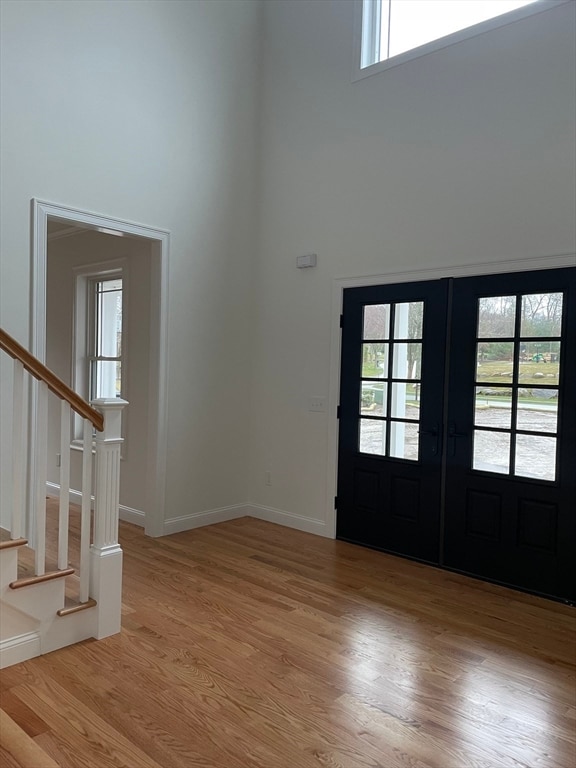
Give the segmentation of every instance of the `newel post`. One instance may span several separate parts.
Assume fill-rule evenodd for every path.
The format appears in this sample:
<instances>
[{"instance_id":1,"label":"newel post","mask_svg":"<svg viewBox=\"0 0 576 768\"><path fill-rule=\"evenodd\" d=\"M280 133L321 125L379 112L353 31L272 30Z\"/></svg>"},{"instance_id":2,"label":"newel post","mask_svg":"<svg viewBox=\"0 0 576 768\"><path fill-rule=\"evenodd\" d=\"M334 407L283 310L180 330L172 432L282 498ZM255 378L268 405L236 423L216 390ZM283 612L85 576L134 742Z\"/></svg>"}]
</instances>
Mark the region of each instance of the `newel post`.
<instances>
[{"instance_id":1,"label":"newel post","mask_svg":"<svg viewBox=\"0 0 576 768\"><path fill-rule=\"evenodd\" d=\"M94 526L93 543L90 549L90 596L98 602L98 624L96 638L100 639L119 632L121 623L122 571L122 551L118 541L120 474L121 429L122 411L128 402L118 398L93 400L92 405L104 415L104 431L96 432L95 441L96 458L94 490Z\"/></svg>"}]
</instances>

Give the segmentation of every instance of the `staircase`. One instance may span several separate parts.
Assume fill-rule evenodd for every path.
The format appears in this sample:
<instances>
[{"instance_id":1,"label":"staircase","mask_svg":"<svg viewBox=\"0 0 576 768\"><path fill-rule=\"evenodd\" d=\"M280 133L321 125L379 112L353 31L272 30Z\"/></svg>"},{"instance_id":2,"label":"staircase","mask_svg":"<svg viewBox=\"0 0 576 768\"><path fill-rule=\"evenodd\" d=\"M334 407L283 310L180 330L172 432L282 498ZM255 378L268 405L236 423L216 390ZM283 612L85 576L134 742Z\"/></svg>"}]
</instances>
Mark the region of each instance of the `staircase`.
<instances>
[{"instance_id":1,"label":"staircase","mask_svg":"<svg viewBox=\"0 0 576 768\"><path fill-rule=\"evenodd\" d=\"M11 510L3 510L0 531L0 669L91 637L101 639L120 631L122 570L122 551L118 543L118 511L121 429L121 413L127 403L119 399L100 399L88 404L7 333L0 329L0 347L13 361L11 424L11 466L2 468L2 476L11 483ZM47 420L49 398L56 398L60 408L60 495L57 501L46 503L46 476L48 435ZM71 515L69 502L70 484L70 425L75 413L83 419L82 504ZM24 406L29 398L30 408Z\"/></svg>"}]
</instances>

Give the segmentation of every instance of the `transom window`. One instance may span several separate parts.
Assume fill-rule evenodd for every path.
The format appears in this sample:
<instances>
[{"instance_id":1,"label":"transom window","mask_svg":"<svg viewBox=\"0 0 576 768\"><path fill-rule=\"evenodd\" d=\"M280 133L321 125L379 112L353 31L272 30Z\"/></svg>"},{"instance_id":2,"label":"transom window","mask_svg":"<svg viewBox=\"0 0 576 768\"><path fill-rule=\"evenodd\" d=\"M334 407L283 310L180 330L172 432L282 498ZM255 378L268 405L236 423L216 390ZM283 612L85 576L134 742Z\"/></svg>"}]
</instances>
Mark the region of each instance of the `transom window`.
<instances>
[{"instance_id":1,"label":"transom window","mask_svg":"<svg viewBox=\"0 0 576 768\"><path fill-rule=\"evenodd\" d=\"M362 21L361 26L360 70L394 59L396 63L421 55L531 14L546 10L569 0L361 0Z\"/></svg>"}]
</instances>

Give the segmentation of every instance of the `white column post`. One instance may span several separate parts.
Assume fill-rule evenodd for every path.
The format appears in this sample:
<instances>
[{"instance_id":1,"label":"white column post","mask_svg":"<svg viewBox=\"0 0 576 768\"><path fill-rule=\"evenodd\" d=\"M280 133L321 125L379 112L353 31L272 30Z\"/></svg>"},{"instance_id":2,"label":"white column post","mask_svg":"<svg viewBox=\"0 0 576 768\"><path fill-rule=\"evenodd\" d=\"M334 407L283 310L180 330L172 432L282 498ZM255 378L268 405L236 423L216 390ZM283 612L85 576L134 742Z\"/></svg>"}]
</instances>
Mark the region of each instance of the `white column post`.
<instances>
[{"instance_id":1,"label":"white column post","mask_svg":"<svg viewBox=\"0 0 576 768\"><path fill-rule=\"evenodd\" d=\"M122 410L128 403L124 400L116 398L93 400L92 405L104 415L104 430L95 434L96 459L94 522L94 537L90 552L90 596L98 602L98 625L96 637L100 639L119 632L121 620L122 573L122 551L118 542L120 463Z\"/></svg>"}]
</instances>

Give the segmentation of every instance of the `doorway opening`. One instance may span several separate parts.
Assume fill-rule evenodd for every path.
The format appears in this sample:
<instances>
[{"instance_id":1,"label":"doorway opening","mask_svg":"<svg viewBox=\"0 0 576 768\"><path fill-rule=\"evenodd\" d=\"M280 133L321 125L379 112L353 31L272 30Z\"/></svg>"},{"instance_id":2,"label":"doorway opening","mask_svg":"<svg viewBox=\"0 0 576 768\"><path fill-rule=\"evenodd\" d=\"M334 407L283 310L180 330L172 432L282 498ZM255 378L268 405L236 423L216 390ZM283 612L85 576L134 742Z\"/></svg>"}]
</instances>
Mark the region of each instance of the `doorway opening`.
<instances>
[{"instance_id":1,"label":"doorway opening","mask_svg":"<svg viewBox=\"0 0 576 768\"><path fill-rule=\"evenodd\" d=\"M121 486L120 517L144 526L147 535L162 535L164 515L166 440L167 277L169 232L33 199L32 353L43 362L57 366L56 373L77 388L82 386L82 378L75 375L82 366L80 350L83 341L75 337L73 330L82 314L81 287L91 285L90 275L95 278L107 274L122 275L125 299L119 322L129 331L123 353L123 377L127 399L133 392L134 410L126 409L127 438L123 470L131 461L128 497L124 497ZM31 392L31 429L36 428L35 392ZM31 456L31 478L35 474L36 456ZM129 504L130 498L137 498L137 503Z\"/></svg>"}]
</instances>

